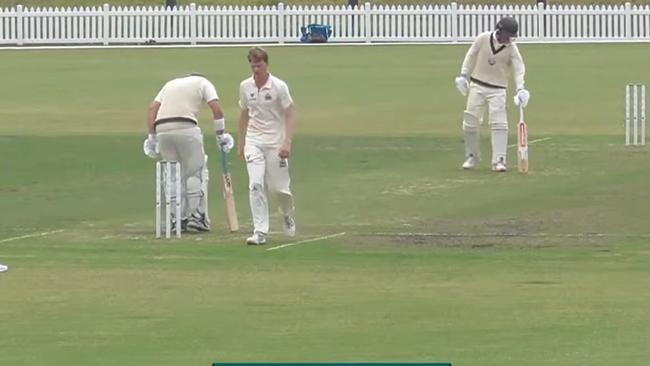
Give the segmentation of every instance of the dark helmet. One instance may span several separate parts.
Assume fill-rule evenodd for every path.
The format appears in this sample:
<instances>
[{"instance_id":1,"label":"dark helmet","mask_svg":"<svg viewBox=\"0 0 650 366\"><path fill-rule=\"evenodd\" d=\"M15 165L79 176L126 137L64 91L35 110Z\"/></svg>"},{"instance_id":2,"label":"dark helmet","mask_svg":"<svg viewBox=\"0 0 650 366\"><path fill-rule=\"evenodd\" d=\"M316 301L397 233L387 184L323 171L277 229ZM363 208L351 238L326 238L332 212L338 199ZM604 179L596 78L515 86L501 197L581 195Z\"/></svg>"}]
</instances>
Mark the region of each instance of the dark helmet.
<instances>
[{"instance_id":1,"label":"dark helmet","mask_svg":"<svg viewBox=\"0 0 650 366\"><path fill-rule=\"evenodd\" d=\"M497 22L496 29L498 31L502 31L502 30L511 34L516 37L518 33L518 24L516 20L512 17L507 16L502 18Z\"/></svg>"}]
</instances>

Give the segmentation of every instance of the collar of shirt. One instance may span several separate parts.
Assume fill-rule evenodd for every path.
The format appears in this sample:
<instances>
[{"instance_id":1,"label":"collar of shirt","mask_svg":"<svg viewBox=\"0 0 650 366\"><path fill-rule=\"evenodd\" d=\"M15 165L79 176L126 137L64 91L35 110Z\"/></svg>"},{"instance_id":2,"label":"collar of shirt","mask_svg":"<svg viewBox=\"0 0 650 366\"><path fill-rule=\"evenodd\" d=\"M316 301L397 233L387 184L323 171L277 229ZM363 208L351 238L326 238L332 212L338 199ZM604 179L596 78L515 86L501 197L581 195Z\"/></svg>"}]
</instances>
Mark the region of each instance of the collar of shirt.
<instances>
[{"instance_id":1,"label":"collar of shirt","mask_svg":"<svg viewBox=\"0 0 650 366\"><path fill-rule=\"evenodd\" d=\"M499 42L497 37L496 36L496 31L493 31L491 37L494 42L496 48L503 46L507 46L507 44L503 44Z\"/></svg>"},{"instance_id":2,"label":"collar of shirt","mask_svg":"<svg viewBox=\"0 0 650 366\"><path fill-rule=\"evenodd\" d=\"M269 75L266 82L259 90L267 89L271 89L272 85L272 74L269 73ZM253 74L252 78L254 86L255 84L255 78Z\"/></svg>"}]
</instances>

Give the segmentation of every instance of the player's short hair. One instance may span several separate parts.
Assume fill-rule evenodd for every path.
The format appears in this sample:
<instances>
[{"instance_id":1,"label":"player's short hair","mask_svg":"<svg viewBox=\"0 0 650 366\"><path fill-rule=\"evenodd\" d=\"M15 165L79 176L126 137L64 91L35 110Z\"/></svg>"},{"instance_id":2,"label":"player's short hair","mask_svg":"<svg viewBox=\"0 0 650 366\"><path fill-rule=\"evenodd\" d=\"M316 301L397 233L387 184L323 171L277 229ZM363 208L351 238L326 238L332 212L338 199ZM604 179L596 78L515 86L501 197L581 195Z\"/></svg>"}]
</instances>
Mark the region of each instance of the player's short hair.
<instances>
[{"instance_id":1,"label":"player's short hair","mask_svg":"<svg viewBox=\"0 0 650 366\"><path fill-rule=\"evenodd\" d=\"M262 48L260 47L254 47L249 50L248 57L247 57L249 62L258 62L263 61L263 62L268 64L268 55L266 51Z\"/></svg>"}]
</instances>

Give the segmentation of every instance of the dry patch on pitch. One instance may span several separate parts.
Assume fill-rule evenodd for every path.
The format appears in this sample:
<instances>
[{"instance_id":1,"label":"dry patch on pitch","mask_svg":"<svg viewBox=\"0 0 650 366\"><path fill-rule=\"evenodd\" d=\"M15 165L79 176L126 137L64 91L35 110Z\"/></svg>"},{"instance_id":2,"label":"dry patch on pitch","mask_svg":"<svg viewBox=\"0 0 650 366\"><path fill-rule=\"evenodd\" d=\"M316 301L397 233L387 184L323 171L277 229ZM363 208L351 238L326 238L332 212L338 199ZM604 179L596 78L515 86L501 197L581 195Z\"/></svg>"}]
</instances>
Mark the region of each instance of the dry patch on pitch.
<instances>
[{"instance_id":1,"label":"dry patch on pitch","mask_svg":"<svg viewBox=\"0 0 650 366\"><path fill-rule=\"evenodd\" d=\"M381 192L382 195L405 196L420 196L443 195L450 191L457 191L461 187L467 185L475 185L485 181L485 179L477 176L478 177L470 177L459 179L439 179L423 178L413 181L408 184L401 184L388 187Z\"/></svg>"},{"instance_id":2,"label":"dry patch on pitch","mask_svg":"<svg viewBox=\"0 0 650 366\"><path fill-rule=\"evenodd\" d=\"M598 247L603 246L609 237L601 234L584 234L580 233L570 234L528 233L493 232L474 233L454 232L397 232L395 233L379 233L359 234L364 243L376 245L390 245L424 247L452 248L473 249L480 250L506 248L537 249L565 246L579 246Z\"/></svg>"},{"instance_id":3,"label":"dry patch on pitch","mask_svg":"<svg viewBox=\"0 0 650 366\"><path fill-rule=\"evenodd\" d=\"M534 248L545 248L565 246L586 246L594 248L601 247L615 238L634 237L641 237L637 235L625 235L610 233L586 232L557 232L549 231L554 225L554 220L532 220L511 219L498 221L482 221L473 223L467 222L462 223L454 222L438 222L428 225L416 225L405 230L401 228L389 228L385 231L370 231L364 232L358 231L355 235L361 244L407 246L474 249L517 248L527 249Z\"/></svg>"}]
</instances>

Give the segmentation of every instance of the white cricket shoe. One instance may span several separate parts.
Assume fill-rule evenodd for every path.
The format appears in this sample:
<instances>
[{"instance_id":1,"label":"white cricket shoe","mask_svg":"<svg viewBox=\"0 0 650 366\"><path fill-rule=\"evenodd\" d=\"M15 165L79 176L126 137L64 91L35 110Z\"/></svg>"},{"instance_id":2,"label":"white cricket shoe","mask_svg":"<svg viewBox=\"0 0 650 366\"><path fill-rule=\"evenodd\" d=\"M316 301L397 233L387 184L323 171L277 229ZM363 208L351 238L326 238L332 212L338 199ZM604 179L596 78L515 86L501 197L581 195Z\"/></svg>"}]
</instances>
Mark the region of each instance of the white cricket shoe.
<instances>
[{"instance_id":1,"label":"white cricket shoe","mask_svg":"<svg viewBox=\"0 0 650 366\"><path fill-rule=\"evenodd\" d=\"M470 154L462 165L462 168L467 170L468 169L473 169L478 164L479 160L479 158L474 156Z\"/></svg>"},{"instance_id":2,"label":"white cricket shoe","mask_svg":"<svg viewBox=\"0 0 650 366\"><path fill-rule=\"evenodd\" d=\"M495 172L505 172L507 171L507 167L502 157L497 163L493 164L492 170Z\"/></svg>"},{"instance_id":3,"label":"white cricket shoe","mask_svg":"<svg viewBox=\"0 0 650 366\"><path fill-rule=\"evenodd\" d=\"M8 270L8 266L1 264L0 265L0 272L4 272Z\"/></svg>"},{"instance_id":4,"label":"white cricket shoe","mask_svg":"<svg viewBox=\"0 0 650 366\"><path fill-rule=\"evenodd\" d=\"M265 234L261 232L255 232L251 237L247 238L246 243L249 245L264 245L266 242L266 234Z\"/></svg>"},{"instance_id":5,"label":"white cricket shoe","mask_svg":"<svg viewBox=\"0 0 650 366\"><path fill-rule=\"evenodd\" d=\"M290 237L294 237L296 233L296 230L295 221L293 217L289 215L285 216L283 216L282 225L283 223L283 230L284 234Z\"/></svg>"}]
</instances>

